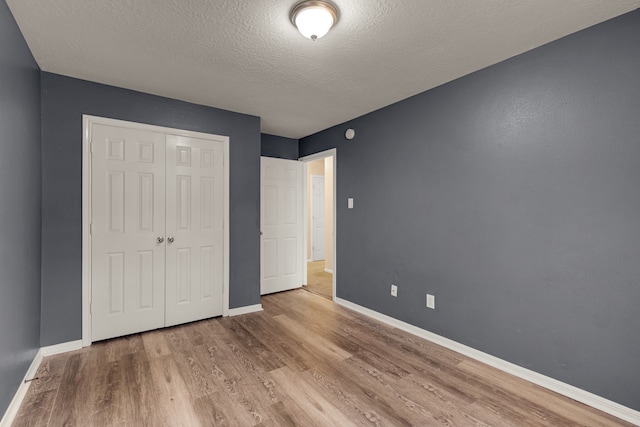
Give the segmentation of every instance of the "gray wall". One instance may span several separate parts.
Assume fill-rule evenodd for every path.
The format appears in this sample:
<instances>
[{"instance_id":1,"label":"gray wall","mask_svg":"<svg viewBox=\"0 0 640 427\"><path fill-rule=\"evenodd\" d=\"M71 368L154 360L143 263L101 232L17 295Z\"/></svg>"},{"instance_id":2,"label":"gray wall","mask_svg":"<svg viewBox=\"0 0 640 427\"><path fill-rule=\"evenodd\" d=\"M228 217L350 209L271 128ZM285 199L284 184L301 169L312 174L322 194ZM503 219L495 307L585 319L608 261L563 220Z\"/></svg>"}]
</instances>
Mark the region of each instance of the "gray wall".
<instances>
[{"instance_id":1,"label":"gray wall","mask_svg":"<svg viewBox=\"0 0 640 427\"><path fill-rule=\"evenodd\" d=\"M287 138L268 134L261 134L261 154L262 156L294 160L298 160L299 141L296 139Z\"/></svg>"},{"instance_id":2,"label":"gray wall","mask_svg":"<svg viewBox=\"0 0 640 427\"><path fill-rule=\"evenodd\" d=\"M5 2L0 1L0 237L0 331L0 419L5 412L39 347L40 307L41 185L40 124L40 91L39 70Z\"/></svg>"},{"instance_id":3,"label":"gray wall","mask_svg":"<svg viewBox=\"0 0 640 427\"><path fill-rule=\"evenodd\" d=\"M338 150L337 296L636 409L640 409L640 11L635 11L352 121L300 140L301 157L336 146ZM436 295L436 310L425 309L425 293ZM356 139L348 143L342 135L347 126L357 129ZM399 285L398 298L390 297L390 283ZM347 197L354 197L355 210L347 210Z\"/></svg>"},{"instance_id":4,"label":"gray wall","mask_svg":"<svg viewBox=\"0 0 640 427\"><path fill-rule=\"evenodd\" d=\"M230 136L230 308L258 304L260 300L259 279L259 220L260 118L178 101L47 73L42 73L42 146L43 166L42 301L41 342L42 346L81 339L81 237L82 114L86 114L201 132Z\"/></svg>"}]
</instances>

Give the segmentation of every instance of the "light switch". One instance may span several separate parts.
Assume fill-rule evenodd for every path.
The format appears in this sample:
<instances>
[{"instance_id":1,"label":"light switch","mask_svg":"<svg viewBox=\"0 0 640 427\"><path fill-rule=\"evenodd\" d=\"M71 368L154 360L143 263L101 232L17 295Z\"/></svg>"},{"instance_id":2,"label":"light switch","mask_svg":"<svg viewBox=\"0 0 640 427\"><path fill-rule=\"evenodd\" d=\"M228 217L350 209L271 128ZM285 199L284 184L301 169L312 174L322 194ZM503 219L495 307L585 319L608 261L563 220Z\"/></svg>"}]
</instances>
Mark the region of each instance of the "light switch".
<instances>
[{"instance_id":1,"label":"light switch","mask_svg":"<svg viewBox=\"0 0 640 427\"><path fill-rule=\"evenodd\" d=\"M431 309L435 309L435 296L430 294L426 294L426 306Z\"/></svg>"},{"instance_id":2,"label":"light switch","mask_svg":"<svg viewBox=\"0 0 640 427\"><path fill-rule=\"evenodd\" d=\"M348 209L353 209L353 198L348 198Z\"/></svg>"}]
</instances>

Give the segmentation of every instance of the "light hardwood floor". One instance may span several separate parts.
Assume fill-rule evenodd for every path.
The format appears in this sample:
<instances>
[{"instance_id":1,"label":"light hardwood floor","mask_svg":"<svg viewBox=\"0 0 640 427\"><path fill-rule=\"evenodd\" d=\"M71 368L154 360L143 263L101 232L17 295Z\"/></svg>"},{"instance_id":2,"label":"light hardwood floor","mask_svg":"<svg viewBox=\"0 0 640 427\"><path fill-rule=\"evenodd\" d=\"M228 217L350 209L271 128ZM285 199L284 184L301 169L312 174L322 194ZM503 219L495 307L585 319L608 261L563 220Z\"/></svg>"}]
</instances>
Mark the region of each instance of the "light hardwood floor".
<instances>
[{"instance_id":1,"label":"light hardwood floor","mask_svg":"<svg viewBox=\"0 0 640 427\"><path fill-rule=\"evenodd\" d=\"M142 426L368 426L372 425L391 426L622 426L629 425L610 416L416 337L343 308L302 289L263 297L264 312L229 318L218 318L98 343L82 350L45 358L14 422L14 426L96 426L119 425Z\"/></svg>"},{"instance_id":2,"label":"light hardwood floor","mask_svg":"<svg viewBox=\"0 0 640 427\"><path fill-rule=\"evenodd\" d=\"M332 300L333 288L332 280L333 280L332 274L325 271L325 260L307 262L307 285L302 288L304 289L328 299Z\"/></svg>"}]
</instances>

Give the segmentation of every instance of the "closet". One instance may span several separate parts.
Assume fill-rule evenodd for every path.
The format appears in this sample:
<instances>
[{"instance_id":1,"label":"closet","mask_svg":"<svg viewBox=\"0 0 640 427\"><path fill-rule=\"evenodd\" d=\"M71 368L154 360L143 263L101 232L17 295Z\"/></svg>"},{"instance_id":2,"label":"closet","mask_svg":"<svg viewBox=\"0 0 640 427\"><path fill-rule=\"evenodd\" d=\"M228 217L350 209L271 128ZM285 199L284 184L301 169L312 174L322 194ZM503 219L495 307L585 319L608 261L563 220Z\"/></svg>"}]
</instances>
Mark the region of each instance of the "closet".
<instances>
[{"instance_id":1,"label":"closet","mask_svg":"<svg viewBox=\"0 0 640 427\"><path fill-rule=\"evenodd\" d=\"M128 127L124 121L116 125L91 122L90 127L90 218L91 342L216 316L223 314L224 242L224 214L229 199L225 191L224 152L228 138L211 135L210 139L163 132L161 128Z\"/></svg>"}]
</instances>

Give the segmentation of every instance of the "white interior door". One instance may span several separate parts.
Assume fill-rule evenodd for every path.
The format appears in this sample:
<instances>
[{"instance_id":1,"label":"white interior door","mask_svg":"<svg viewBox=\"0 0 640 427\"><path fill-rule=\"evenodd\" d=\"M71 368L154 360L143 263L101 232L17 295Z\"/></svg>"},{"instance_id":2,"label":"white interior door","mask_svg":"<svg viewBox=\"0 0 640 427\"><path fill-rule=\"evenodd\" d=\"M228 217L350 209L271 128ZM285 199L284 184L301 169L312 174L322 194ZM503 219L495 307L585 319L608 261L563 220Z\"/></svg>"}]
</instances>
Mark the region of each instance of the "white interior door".
<instances>
[{"instance_id":1,"label":"white interior door","mask_svg":"<svg viewBox=\"0 0 640 427\"><path fill-rule=\"evenodd\" d=\"M299 287L303 284L301 259L303 258L303 211L302 207L303 193L303 177L304 165L298 161L261 157L261 294L265 294L287 290Z\"/></svg>"},{"instance_id":2,"label":"white interior door","mask_svg":"<svg viewBox=\"0 0 640 427\"><path fill-rule=\"evenodd\" d=\"M168 326L221 315L223 308L222 296L223 284L223 212L224 202L223 185L223 142L171 135L167 135L166 180L167 201L166 224L167 235L166 256L166 314L165 325Z\"/></svg>"},{"instance_id":3,"label":"white interior door","mask_svg":"<svg viewBox=\"0 0 640 427\"><path fill-rule=\"evenodd\" d=\"M165 230L165 134L107 126L93 125L92 130L92 171L91 226L92 340L95 341L157 328L164 326L165 246L164 242Z\"/></svg>"},{"instance_id":4,"label":"white interior door","mask_svg":"<svg viewBox=\"0 0 640 427\"><path fill-rule=\"evenodd\" d=\"M312 182L311 185L312 190L311 201L311 206L312 216L311 220L312 234L312 261L325 260L325 223L324 219L325 205L325 181L323 176L313 175L311 177Z\"/></svg>"}]
</instances>

